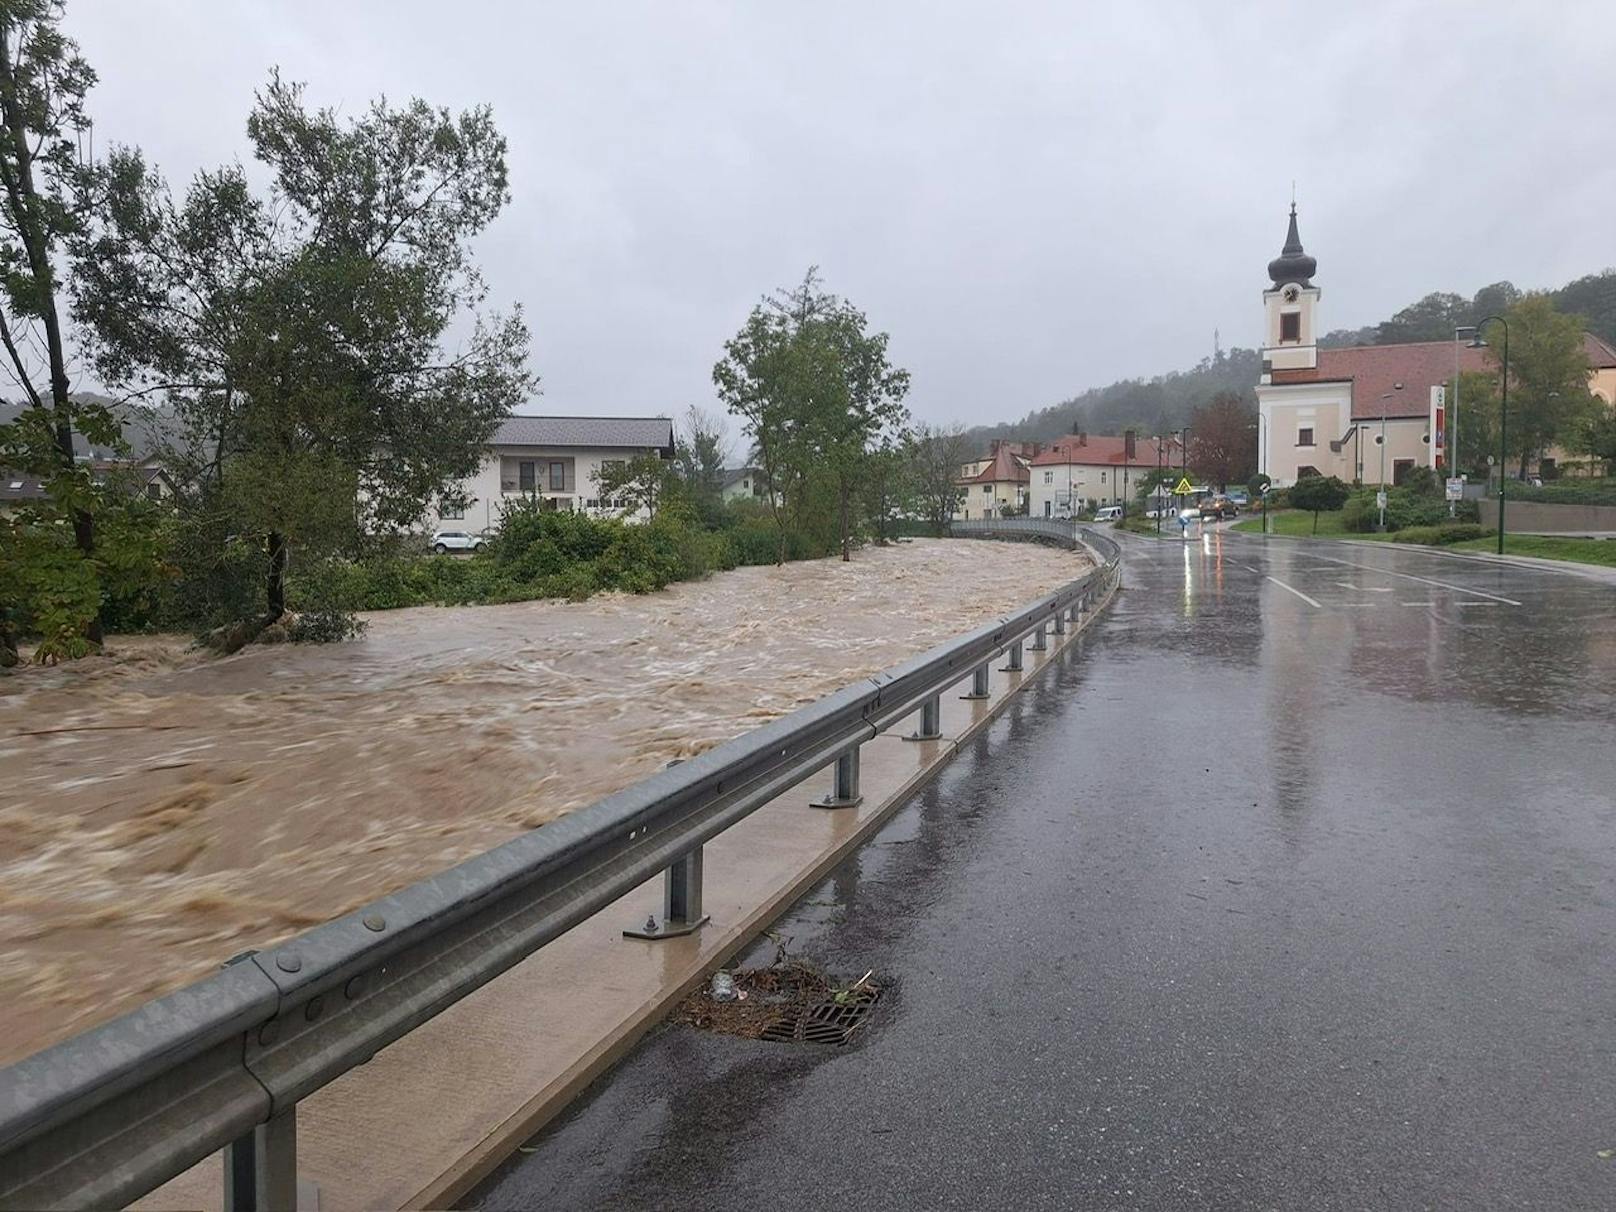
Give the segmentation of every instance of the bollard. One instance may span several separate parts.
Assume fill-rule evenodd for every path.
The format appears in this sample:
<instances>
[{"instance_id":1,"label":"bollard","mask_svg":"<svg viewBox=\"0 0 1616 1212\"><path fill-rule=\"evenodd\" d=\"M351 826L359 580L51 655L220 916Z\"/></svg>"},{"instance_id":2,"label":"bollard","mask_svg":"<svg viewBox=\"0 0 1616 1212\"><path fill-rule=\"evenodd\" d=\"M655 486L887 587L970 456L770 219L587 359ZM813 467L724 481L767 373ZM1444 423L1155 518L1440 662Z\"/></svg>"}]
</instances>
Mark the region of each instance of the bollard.
<instances>
[{"instance_id":1,"label":"bollard","mask_svg":"<svg viewBox=\"0 0 1616 1212\"><path fill-rule=\"evenodd\" d=\"M960 696L964 700L983 700L990 697L989 682L989 664L985 662L976 668L973 674L972 688L970 692Z\"/></svg>"},{"instance_id":2,"label":"bollard","mask_svg":"<svg viewBox=\"0 0 1616 1212\"><path fill-rule=\"evenodd\" d=\"M833 789L825 798L811 802L812 806L829 809L855 807L860 803L862 798L859 787L860 746L856 746L836 759L833 768Z\"/></svg>"},{"instance_id":3,"label":"bollard","mask_svg":"<svg viewBox=\"0 0 1616 1212\"><path fill-rule=\"evenodd\" d=\"M934 695L922 702L919 730L906 736L902 739L909 741L935 740L941 737L940 716L940 695Z\"/></svg>"},{"instance_id":4,"label":"bollard","mask_svg":"<svg viewBox=\"0 0 1616 1212\"><path fill-rule=\"evenodd\" d=\"M1018 639L1009 646L1007 664L1000 669L1004 672L1019 672L1023 670L1023 641Z\"/></svg>"},{"instance_id":5,"label":"bollard","mask_svg":"<svg viewBox=\"0 0 1616 1212\"><path fill-rule=\"evenodd\" d=\"M1030 646L1030 651L1041 652L1046 651L1048 646L1047 639L1047 623L1040 622L1035 630L1033 640Z\"/></svg>"}]
</instances>

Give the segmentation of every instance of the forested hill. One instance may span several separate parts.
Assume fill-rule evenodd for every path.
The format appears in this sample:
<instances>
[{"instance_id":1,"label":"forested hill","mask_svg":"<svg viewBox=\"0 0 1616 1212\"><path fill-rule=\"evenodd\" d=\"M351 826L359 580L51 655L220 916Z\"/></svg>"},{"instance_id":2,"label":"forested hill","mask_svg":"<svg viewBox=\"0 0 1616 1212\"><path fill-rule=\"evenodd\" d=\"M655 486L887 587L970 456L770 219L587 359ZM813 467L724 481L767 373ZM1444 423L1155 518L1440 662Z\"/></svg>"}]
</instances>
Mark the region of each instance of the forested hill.
<instances>
[{"instance_id":1,"label":"forested hill","mask_svg":"<svg viewBox=\"0 0 1616 1212\"><path fill-rule=\"evenodd\" d=\"M1146 379L1121 380L1024 415L1020 420L973 428L967 432L971 442L984 444L993 437L1045 442L1080 428L1094 433L1118 434L1131 427L1146 435L1181 427L1193 409L1222 391L1234 392L1253 404L1260 365L1260 351L1236 348L1202 360L1195 368ZM1334 329L1320 340L1327 347L1452 339L1454 328L1509 307L1523 292L1506 280L1482 288L1472 297L1443 292L1431 293L1382 322L1359 329ZM1588 330L1616 345L1616 268L1578 279L1549 293L1559 310L1581 316Z\"/></svg>"}]
</instances>

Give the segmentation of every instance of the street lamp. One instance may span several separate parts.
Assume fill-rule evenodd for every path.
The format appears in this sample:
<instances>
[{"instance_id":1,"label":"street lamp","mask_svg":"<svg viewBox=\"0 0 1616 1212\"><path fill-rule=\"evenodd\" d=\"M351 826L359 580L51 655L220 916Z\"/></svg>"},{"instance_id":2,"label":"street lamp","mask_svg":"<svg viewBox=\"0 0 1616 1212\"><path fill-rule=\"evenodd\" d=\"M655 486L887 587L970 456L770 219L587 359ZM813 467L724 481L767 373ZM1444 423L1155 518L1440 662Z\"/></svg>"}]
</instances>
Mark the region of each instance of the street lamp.
<instances>
[{"instance_id":1,"label":"street lamp","mask_svg":"<svg viewBox=\"0 0 1616 1212\"><path fill-rule=\"evenodd\" d=\"M1393 398L1395 392L1402 391L1404 384L1395 382L1392 392L1384 393L1380 398L1381 407L1380 460L1379 486L1377 493L1377 502L1379 506L1379 532L1384 533L1386 529L1386 515L1387 493L1385 467L1386 447L1387 401Z\"/></svg>"},{"instance_id":2,"label":"street lamp","mask_svg":"<svg viewBox=\"0 0 1616 1212\"><path fill-rule=\"evenodd\" d=\"M1158 474L1155 489L1155 503L1154 508L1157 536L1161 531L1161 516L1162 510L1161 501L1165 499L1162 489L1162 483L1165 452L1163 435L1158 434L1153 437L1157 450L1157 470Z\"/></svg>"},{"instance_id":3,"label":"street lamp","mask_svg":"<svg viewBox=\"0 0 1616 1212\"><path fill-rule=\"evenodd\" d=\"M1459 336L1464 335L1474 336L1478 330L1472 325L1458 325L1454 331L1454 389L1452 403L1446 418L1448 438L1447 444L1448 476L1455 479L1461 476L1457 442L1460 393L1460 351ZM1449 501L1450 517L1456 516L1457 501Z\"/></svg>"},{"instance_id":4,"label":"street lamp","mask_svg":"<svg viewBox=\"0 0 1616 1212\"><path fill-rule=\"evenodd\" d=\"M1507 394L1509 378L1509 327L1506 319L1497 315L1490 315L1478 321L1470 344L1472 348L1484 347L1487 343L1482 339L1482 331L1488 323L1496 322L1503 326L1504 334L1502 364L1499 450L1499 481L1497 554L1504 555L1505 531L1507 427Z\"/></svg>"}]
</instances>

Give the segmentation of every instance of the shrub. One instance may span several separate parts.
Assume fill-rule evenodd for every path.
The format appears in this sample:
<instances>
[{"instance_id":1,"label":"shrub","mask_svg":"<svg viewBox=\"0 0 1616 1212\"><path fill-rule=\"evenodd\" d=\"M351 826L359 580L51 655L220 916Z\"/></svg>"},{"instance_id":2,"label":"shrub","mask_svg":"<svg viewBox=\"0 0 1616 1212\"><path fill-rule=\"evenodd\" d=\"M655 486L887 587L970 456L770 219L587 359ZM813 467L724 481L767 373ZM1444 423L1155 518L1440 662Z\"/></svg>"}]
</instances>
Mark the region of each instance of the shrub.
<instances>
[{"instance_id":1,"label":"shrub","mask_svg":"<svg viewBox=\"0 0 1616 1212\"><path fill-rule=\"evenodd\" d=\"M1476 523L1462 522L1452 522L1431 526L1416 526L1401 530L1394 535L1393 541L1431 545L1447 545L1482 538L1495 533Z\"/></svg>"},{"instance_id":2,"label":"shrub","mask_svg":"<svg viewBox=\"0 0 1616 1212\"><path fill-rule=\"evenodd\" d=\"M1476 502L1458 502L1454 517L1449 517L1449 505L1441 496L1432 495L1427 486L1405 484L1389 490L1386 517L1387 531L1399 531L1411 527L1438 527L1453 521L1475 521L1480 516ZM1342 527L1350 532L1367 533L1374 531L1379 521L1379 510L1374 489L1361 489L1354 492L1342 509Z\"/></svg>"}]
</instances>

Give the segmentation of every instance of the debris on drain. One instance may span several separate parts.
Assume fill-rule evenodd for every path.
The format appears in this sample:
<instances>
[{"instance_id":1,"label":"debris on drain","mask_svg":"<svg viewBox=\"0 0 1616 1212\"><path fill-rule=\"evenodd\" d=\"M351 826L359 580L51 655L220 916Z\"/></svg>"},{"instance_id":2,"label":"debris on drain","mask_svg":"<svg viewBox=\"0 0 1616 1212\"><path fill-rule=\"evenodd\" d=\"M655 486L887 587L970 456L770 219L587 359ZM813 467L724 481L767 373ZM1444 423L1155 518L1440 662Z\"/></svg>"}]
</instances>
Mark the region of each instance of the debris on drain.
<instances>
[{"instance_id":1,"label":"debris on drain","mask_svg":"<svg viewBox=\"0 0 1616 1212\"><path fill-rule=\"evenodd\" d=\"M702 1029L756 1040L841 1045L848 1043L882 994L871 970L854 980L842 980L826 974L804 959L786 956L783 948L768 966L716 973L711 983L690 994L674 1012L673 1021Z\"/></svg>"}]
</instances>

